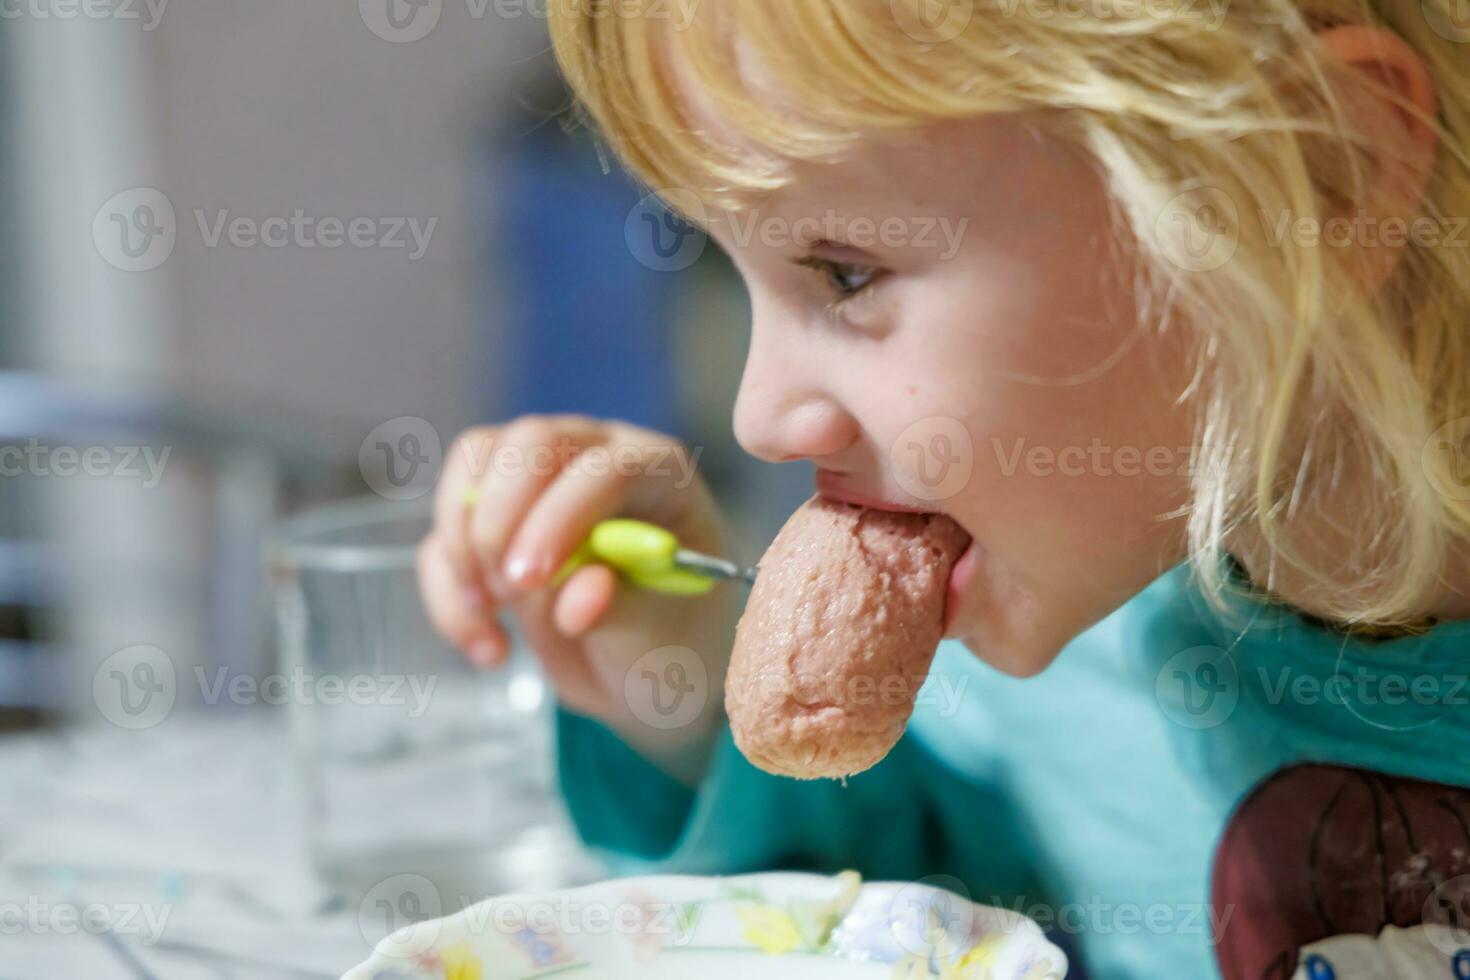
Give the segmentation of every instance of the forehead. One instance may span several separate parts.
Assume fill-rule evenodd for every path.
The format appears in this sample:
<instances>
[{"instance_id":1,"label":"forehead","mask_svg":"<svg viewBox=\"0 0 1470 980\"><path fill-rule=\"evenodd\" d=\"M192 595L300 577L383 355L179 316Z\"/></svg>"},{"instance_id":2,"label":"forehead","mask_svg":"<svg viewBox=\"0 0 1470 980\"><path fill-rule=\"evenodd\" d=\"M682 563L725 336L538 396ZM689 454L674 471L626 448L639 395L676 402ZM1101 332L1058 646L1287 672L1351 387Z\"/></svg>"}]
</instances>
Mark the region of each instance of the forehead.
<instances>
[{"instance_id":1,"label":"forehead","mask_svg":"<svg viewBox=\"0 0 1470 980\"><path fill-rule=\"evenodd\" d=\"M828 207L856 214L919 213L927 209L953 212L965 204L979 182L1004 182L1028 156L1034 161L1041 134L1032 121L1011 112L848 131L824 142L823 153L784 155L750 136L742 121L753 112L791 132L835 132L832 124L821 119L821 107L801 106L783 78L739 32L708 35L696 42L696 58L708 66L712 51L717 53L722 84L707 85L675 31L663 31L655 41L655 55L693 138L750 163L752 169L778 175L774 189L681 188L698 197L711 217L758 208L765 212L805 212Z\"/></svg>"},{"instance_id":2,"label":"forehead","mask_svg":"<svg viewBox=\"0 0 1470 980\"><path fill-rule=\"evenodd\" d=\"M678 34L665 31L656 43L655 59L670 80L671 88L695 138L718 147L734 156L746 158L763 169L769 169L789 178L791 165L797 161L783 157L755 141L719 107L709 93L709 88L691 63L689 54L677 40ZM732 64L738 86L753 102L776 117L796 121L801 118L796 105L783 91L774 74L750 44L737 35L726 34L722 40Z\"/></svg>"}]
</instances>

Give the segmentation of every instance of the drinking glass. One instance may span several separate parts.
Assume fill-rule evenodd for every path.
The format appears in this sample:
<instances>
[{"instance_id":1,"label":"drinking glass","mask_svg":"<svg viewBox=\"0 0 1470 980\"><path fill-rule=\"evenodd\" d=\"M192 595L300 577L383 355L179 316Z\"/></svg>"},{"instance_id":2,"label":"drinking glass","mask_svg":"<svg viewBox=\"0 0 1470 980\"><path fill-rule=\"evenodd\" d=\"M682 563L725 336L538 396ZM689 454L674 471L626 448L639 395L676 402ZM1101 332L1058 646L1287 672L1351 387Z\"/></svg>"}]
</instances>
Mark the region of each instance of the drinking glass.
<instances>
[{"instance_id":1,"label":"drinking glass","mask_svg":"<svg viewBox=\"0 0 1470 980\"><path fill-rule=\"evenodd\" d=\"M550 717L550 692L534 658L518 640L506 667L475 669L431 629L415 581L415 548L430 527L428 504L370 498L317 507L283 522L267 548L275 597L283 691L290 716L293 750L305 795L309 852L325 883L359 897L391 878L426 881L439 908L420 911L446 914L491 894L568 886L596 877L592 861L577 843L554 785Z\"/></svg>"}]
</instances>

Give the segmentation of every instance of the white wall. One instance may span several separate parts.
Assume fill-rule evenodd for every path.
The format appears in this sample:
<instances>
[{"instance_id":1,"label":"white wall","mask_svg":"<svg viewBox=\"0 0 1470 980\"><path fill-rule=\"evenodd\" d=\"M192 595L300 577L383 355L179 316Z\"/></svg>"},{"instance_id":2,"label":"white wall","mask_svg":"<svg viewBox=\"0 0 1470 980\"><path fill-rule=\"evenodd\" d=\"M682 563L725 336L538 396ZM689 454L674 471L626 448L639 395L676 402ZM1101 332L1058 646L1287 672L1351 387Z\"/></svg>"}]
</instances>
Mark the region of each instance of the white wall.
<instances>
[{"instance_id":1,"label":"white wall","mask_svg":"<svg viewBox=\"0 0 1470 980\"><path fill-rule=\"evenodd\" d=\"M467 386L481 270L467 189L486 126L513 104L523 79L549 65L542 21L532 16L498 17L492 2L477 19L478 0L443 0L437 23L425 38L389 43L368 29L374 6L403 0L308 2L295 0L190 0L169 5L155 34L151 67L169 195L178 209L180 237L174 258L178 368L184 387L254 400L323 420L323 434L351 452L374 423L400 415L423 415L446 435L467 421ZM424 257L411 262L403 249L206 248L193 211L251 217L289 216L299 207L312 217L437 219Z\"/></svg>"},{"instance_id":2,"label":"white wall","mask_svg":"<svg viewBox=\"0 0 1470 980\"><path fill-rule=\"evenodd\" d=\"M92 389L115 384L174 392L220 406L295 421L347 462L374 425L401 415L423 416L446 438L471 419L471 380L471 357L481 345L493 345L476 313L496 285L486 280L468 200L485 133L515 102L523 81L550 67L542 20L502 0L429 0L436 26L423 38L402 44L381 38L383 0L145 0L84 8L109 12L101 18L76 15L83 6L68 0L31 0L1 24L18 153L31 317L24 365ZM63 621L65 646L78 656L73 706L81 717L89 714L93 665L120 648L144 642L165 648L181 670L206 658L203 593L208 592L211 473L174 463L164 484L147 492L124 480L50 480L45 490L75 595ZM298 209L311 219L412 219L433 230L422 258L410 262L406 249L208 246L197 217L290 218ZM162 263L141 272L117 269L93 238L93 220L111 196L139 187L161 190L175 211L176 244ZM193 577L201 594L178 590Z\"/></svg>"}]
</instances>

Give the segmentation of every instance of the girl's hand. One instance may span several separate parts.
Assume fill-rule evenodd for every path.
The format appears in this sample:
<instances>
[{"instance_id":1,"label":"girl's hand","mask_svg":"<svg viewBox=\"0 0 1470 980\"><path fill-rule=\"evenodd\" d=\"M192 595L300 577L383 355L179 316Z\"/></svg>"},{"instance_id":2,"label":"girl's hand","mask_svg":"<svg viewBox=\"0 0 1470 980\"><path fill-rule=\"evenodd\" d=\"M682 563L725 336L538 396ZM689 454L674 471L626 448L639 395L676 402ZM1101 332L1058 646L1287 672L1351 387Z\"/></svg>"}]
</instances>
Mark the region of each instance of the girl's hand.
<instances>
[{"instance_id":1,"label":"girl's hand","mask_svg":"<svg viewBox=\"0 0 1470 980\"><path fill-rule=\"evenodd\" d=\"M436 492L434 527L419 549L419 582L429 615L437 630L480 666L502 664L511 646L498 617L502 609L515 616L562 702L572 710L597 718L676 777L696 781L722 717L723 679L739 604L738 586L723 583L703 597L669 596L629 588L606 565L585 565L558 586L551 579L598 522L617 515L640 519L670 529L686 547L713 555L724 553L722 520L688 450L671 437L622 423L577 416L525 416L502 426L468 429L452 446Z\"/></svg>"}]
</instances>

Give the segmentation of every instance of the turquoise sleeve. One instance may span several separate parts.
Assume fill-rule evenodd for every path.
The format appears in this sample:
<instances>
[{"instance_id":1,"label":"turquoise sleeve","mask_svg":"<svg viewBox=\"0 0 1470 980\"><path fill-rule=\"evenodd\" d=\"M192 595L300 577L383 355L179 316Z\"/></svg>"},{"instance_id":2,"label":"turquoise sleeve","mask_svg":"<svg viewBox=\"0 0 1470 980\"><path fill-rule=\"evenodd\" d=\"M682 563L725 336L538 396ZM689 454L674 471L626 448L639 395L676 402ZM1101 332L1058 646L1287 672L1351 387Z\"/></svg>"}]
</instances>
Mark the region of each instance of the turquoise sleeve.
<instances>
[{"instance_id":1,"label":"turquoise sleeve","mask_svg":"<svg viewBox=\"0 0 1470 980\"><path fill-rule=\"evenodd\" d=\"M745 761L726 728L721 734L705 778L696 790L671 779L599 723L561 708L557 709L558 775L570 814L582 838L617 874L666 873L722 874L770 868L824 870L852 867L868 878L908 878L932 863L935 856L926 854L925 824L931 817L918 789L914 754L919 750L906 738L877 766L842 783L834 780L800 781L766 774Z\"/></svg>"}]
</instances>

